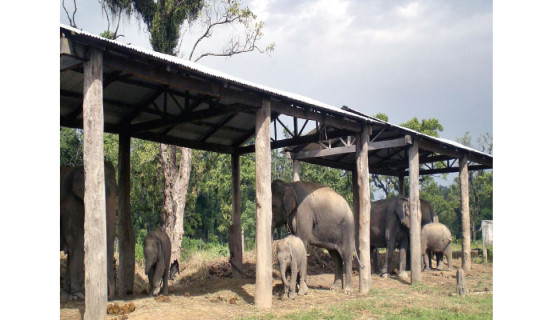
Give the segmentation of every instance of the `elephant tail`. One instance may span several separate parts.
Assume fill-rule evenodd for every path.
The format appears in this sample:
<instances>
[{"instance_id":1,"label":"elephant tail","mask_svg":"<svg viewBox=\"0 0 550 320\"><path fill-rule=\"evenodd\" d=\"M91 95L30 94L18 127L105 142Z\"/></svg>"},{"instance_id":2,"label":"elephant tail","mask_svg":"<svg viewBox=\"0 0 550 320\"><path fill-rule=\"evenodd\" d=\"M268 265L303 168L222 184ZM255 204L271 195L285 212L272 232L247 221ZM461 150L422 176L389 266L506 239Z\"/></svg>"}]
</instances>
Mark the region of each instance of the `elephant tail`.
<instances>
[{"instance_id":1,"label":"elephant tail","mask_svg":"<svg viewBox=\"0 0 550 320\"><path fill-rule=\"evenodd\" d=\"M354 257L356 258L359 265L361 269L364 269L364 267L361 263L355 247L354 246L353 252L354 250Z\"/></svg>"}]
</instances>

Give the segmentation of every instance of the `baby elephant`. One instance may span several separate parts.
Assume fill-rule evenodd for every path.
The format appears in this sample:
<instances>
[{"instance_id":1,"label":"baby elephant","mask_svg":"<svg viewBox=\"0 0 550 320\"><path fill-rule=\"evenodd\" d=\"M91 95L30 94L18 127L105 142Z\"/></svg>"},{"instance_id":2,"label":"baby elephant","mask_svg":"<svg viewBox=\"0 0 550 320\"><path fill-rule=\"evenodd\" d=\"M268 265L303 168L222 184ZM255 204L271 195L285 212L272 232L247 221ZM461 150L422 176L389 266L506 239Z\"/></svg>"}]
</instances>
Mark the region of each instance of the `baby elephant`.
<instances>
[{"instance_id":1,"label":"baby elephant","mask_svg":"<svg viewBox=\"0 0 550 320\"><path fill-rule=\"evenodd\" d=\"M451 245L452 237L448 228L444 225L440 223L429 223L422 228L421 235L421 252L423 256L423 271L427 268L430 257L427 255L431 251L438 256L443 253L446 257L448 262L448 269L452 269L452 252Z\"/></svg>"},{"instance_id":2,"label":"baby elephant","mask_svg":"<svg viewBox=\"0 0 550 320\"><path fill-rule=\"evenodd\" d=\"M290 235L278 242L277 247L277 256L280 267L281 276L284 284L284 290L285 297L288 293L289 298L294 299L296 295L295 291L298 275L299 277L299 290L298 295L305 295L308 289L306 284L307 270L307 256L306 249L301 239L292 235ZM290 284L286 276L287 269L291 270L290 279ZM289 286L290 288L290 294L289 291Z\"/></svg>"},{"instance_id":3,"label":"baby elephant","mask_svg":"<svg viewBox=\"0 0 550 320\"><path fill-rule=\"evenodd\" d=\"M170 269L171 243L166 233L162 229L158 228L151 231L144 240L143 246L145 258L145 272L148 276L149 282L149 294L155 296L159 294L162 285L162 295L168 295L168 281Z\"/></svg>"}]
</instances>

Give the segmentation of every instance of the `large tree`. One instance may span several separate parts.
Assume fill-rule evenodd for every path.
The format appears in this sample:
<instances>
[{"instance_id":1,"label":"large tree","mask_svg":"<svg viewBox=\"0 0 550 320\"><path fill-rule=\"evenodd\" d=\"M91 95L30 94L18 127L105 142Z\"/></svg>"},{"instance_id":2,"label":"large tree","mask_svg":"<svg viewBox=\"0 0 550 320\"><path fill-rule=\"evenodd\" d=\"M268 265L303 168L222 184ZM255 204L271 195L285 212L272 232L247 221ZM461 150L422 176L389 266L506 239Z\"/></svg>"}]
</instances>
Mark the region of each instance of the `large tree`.
<instances>
[{"instance_id":1,"label":"large tree","mask_svg":"<svg viewBox=\"0 0 550 320\"><path fill-rule=\"evenodd\" d=\"M113 11L121 10L131 14L135 14L144 21L150 33L150 42L154 50L163 53L173 55L179 55L184 23L190 24L199 18L205 29L204 33L197 39L186 58L195 61L208 56L230 56L256 50L262 52L274 50L272 44L262 50L256 45L262 36L263 22L256 22L256 16L247 8L241 8L239 1L233 0L224 1L214 0L131 0L131 7L125 4L129 1L113 0L104 0ZM172 243L171 261L179 260L181 256L181 245L184 229L183 221L187 195L189 187L193 154L190 149L161 144L159 149L164 178L164 228ZM201 52L198 57L194 57L198 47L202 41L212 36L214 30L224 25L234 25L241 26L242 37L233 36L228 39L228 46L218 51L211 51ZM208 159L207 164L215 161L217 156L207 153L196 152L195 157ZM208 168L208 164L203 170L194 170L199 179Z\"/></svg>"}]
</instances>

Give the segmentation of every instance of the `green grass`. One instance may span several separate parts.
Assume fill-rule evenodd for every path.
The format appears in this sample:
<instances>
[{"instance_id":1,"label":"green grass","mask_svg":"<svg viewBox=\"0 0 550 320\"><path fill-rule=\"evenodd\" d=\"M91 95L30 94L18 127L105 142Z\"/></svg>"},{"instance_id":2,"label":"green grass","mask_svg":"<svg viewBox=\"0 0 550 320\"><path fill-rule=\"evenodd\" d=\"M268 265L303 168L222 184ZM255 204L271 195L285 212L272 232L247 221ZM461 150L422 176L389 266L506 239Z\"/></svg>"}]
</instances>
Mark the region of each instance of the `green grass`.
<instances>
[{"instance_id":1,"label":"green grass","mask_svg":"<svg viewBox=\"0 0 550 320\"><path fill-rule=\"evenodd\" d=\"M242 319L280 319L303 320L326 319L336 320L366 318L387 319L391 320L398 319L462 319L466 320L483 319L492 319L493 307L493 298L492 294L469 296L465 297L451 296L441 294L429 295L411 295L411 291L436 291L431 285L419 284L405 290L387 289L373 289L367 297L318 308L309 311L292 313L284 316L278 316L274 313L265 314L260 316L244 318Z\"/></svg>"}]
</instances>

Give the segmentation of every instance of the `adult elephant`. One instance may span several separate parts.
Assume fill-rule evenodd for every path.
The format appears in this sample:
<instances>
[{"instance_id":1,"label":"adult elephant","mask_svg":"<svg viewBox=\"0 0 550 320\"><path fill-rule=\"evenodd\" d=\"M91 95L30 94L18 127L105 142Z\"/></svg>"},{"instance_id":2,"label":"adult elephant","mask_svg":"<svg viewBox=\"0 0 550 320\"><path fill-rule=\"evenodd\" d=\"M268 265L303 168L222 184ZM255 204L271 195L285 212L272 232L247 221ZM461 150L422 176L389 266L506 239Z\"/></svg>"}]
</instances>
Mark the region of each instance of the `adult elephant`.
<instances>
[{"instance_id":1,"label":"adult elephant","mask_svg":"<svg viewBox=\"0 0 550 320\"><path fill-rule=\"evenodd\" d=\"M83 298L84 262L84 170L82 166L77 167L61 166L60 171L60 228L61 248L68 256L66 268L65 285L65 290L71 294L74 298ZM115 177L115 170L112 164L106 162L104 167L105 179L106 209L107 237L107 259L108 299L113 300L115 293L115 276L114 247L116 215L117 199L117 187Z\"/></svg>"},{"instance_id":2,"label":"adult elephant","mask_svg":"<svg viewBox=\"0 0 550 320\"><path fill-rule=\"evenodd\" d=\"M435 211L432 205L429 201L420 199L421 227L427 224L439 222L437 213ZM406 265L405 270L410 270L409 239L409 226L405 226L406 229L400 231L399 239L403 239L404 242L395 245L401 248L404 246L406 247L406 259L405 257ZM388 247L383 245L375 248L372 244L373 242L372 236L373 232L372 211L371 213L371 255L373 259L373 269L375 273L380 273L378 260L379 260L378 248L386 248ZM377 206L385 204L390 206L392 202L382 202L378 201L373 203L378 203ZM438 266L439 265L443 254L436 254ZM386 275L387 269L382 271L382 275ZM395 217L396 212L392 212L391 216ZM429 257L433 256L432 252L428 252ZM431 260L430 258L429 263L430 268L432 267ZM403 275L402 270L400 265L400 274ZM389 263L388 267L391 266L391 259ZM400 264L402 260L401 255L400 257ZM400 232L405 232L406 236L403 234ZM404 254L403 253L400 249L400 254ZM388 198L392 200L397 198ZM407 198L401 198L407 201ZM376 223L380 223L379 219Z\"/></svg>"},{"instance_id":3,"label":"adult elephant","mask_svg":"<svg viewBox=\"0 0 550 320\"><path fill-rule=\"evenodd\" d=\"M272 184L272 213L275 218L285 217L292 232L302 240L306 248L310 244L327 249L335 263L335 276L332 289L345 289L346 293L351 293L352 285L352 262L355 250L355 231L353 214L346 200L332 189L323 185L302 181L287 183L276 179ZM345 268L346 278L344 287L343 268Z\"/></svg>"},{"instance_id":4,"label":"adult elephant","mask_svg":"<svg viewBox=\"0 0 550 320\"><path fill-rule=\"evenodd\" d=\"M377 201L371 202L370 225L370 242L371 250L378 248L386 248L386 255L384 264L380 273L386 278L388 274L388 269L391 265L393 253L396 247L399 246L400 252L399 277L405 277L406 257L408 246L408 231L410 227L410 213L408 199L401 197L396 197ZM378 265L378 259L374 259L374 263L377 268Z\"/></svg>"}]
</instances>

